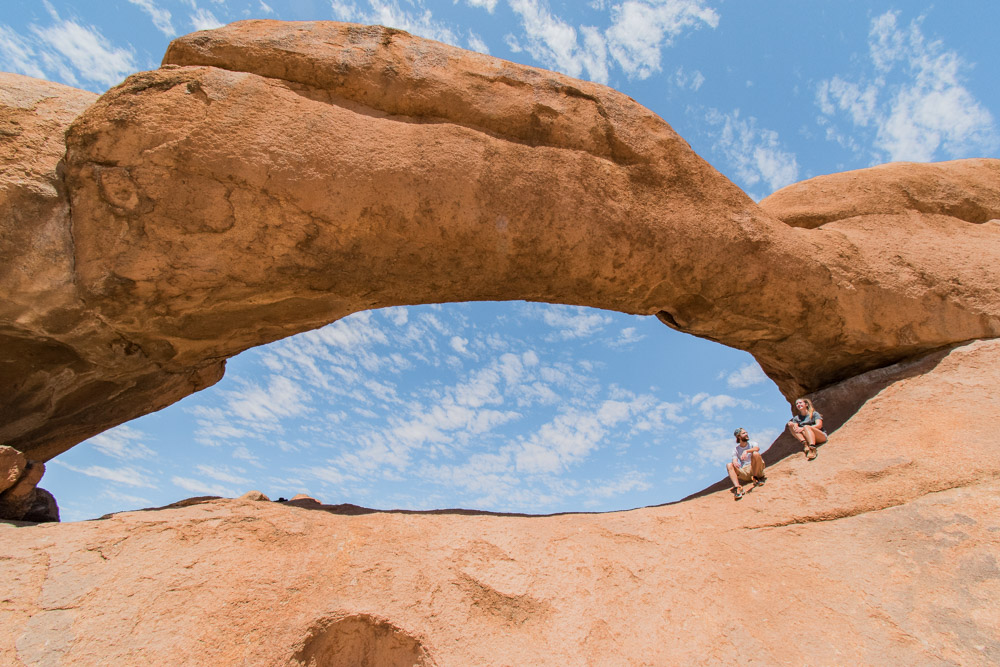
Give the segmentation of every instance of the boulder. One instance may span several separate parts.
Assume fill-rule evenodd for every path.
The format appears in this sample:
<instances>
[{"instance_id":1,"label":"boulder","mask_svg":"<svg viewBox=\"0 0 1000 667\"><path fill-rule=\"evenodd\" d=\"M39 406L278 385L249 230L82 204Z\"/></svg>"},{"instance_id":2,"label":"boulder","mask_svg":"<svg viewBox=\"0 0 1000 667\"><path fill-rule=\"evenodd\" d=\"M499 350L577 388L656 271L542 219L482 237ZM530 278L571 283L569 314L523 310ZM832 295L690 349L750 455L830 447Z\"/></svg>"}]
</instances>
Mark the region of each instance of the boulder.
<instances>
[{"instance_id":1,"label":"boulder","mask_svg":"<svg viewBox=\"0 0 1000 667\"><path fill-rule=\"evenodd\" d=\"M14 485L24 472L27 461L23 453L11 447L5 446L0 446L0 494Z\"/></svg>"},{"instance_id":2,"label":"boulder","mask_svg":"<svg viewBox=\"0 0 1000 667\"><path fill-rule=\"evenodd\" d=\"M264 501L269 502L270 500L266 495L259 491L255 490L252 490L240 496L240 499L255 501Z\"/></svg>"},{"instance_id":3,"label":"boulder","mask_svg":"<svg viewBox=\"0 0 1000 667\"><path fill-rule=\"evenodd\" d=\"M60 522L59 508L55 498L50 492L40 487L36 487L34 500L30 507L21 519L22 521L39 523L54 522Z\"/></svg>"},{"instance_id":4,"label":"boulder","mask_svg":"<svg viewBox=\"0 0 1000 667\"><path fill-rule=\"evenodd\" d=\"M973 224L980 224L1000 219L1000 190L996 187L1000 179L1000 159L966 159L937 163L898 162L857 170L821 176L787 186L761 201L760 206L768 213L793 226L813 229L831 222L864 216L919 214L942 216Z\"/></svg>"},{"instance_id":5,"label":"boulder","mask_svg":"<svg viewBox=\"0 0 1000 667\"><path fill-rule=\"evenodd\" d=\"M27 463L24 471L15 484L0 494L0 519L13 520L20 520L33 506L37 498L36 487L45 472L45 463L31 461Z\"/></svg>"}]
</instances>

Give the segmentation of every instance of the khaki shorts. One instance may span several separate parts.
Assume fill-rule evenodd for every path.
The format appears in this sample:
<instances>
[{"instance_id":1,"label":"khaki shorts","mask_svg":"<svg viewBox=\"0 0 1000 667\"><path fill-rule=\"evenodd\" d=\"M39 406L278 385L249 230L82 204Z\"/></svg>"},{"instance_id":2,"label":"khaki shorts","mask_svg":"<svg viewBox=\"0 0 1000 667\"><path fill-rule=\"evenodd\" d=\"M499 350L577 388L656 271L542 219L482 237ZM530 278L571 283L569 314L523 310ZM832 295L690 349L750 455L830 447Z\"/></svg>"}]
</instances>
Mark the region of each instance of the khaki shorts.
<instances>
[{"instance_id":1,"label":"khaki shorts","mask_svg":"<svg viewBox=\"0 0 1000 667\"><path fill-rule=\"evenodd\" d=\"M749 464L741 468L736 468L736 473L739 480L744 482L748 482L752 481L753 477L751 471L751 465Z\"/></svg>"}]
</instances>

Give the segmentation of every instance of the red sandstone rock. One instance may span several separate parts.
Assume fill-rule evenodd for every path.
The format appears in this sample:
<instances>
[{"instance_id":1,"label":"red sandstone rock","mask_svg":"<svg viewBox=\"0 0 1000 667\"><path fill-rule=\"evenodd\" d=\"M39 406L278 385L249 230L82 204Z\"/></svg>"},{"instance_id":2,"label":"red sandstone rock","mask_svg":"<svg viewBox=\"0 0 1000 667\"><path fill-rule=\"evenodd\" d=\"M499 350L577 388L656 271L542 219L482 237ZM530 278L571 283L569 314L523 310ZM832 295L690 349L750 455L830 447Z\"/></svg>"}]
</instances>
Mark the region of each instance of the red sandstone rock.
<instances>
[{"instance_id":1,"label":"red sandstone rock","mask_svg":"<svg viewBox=\"0 0 1000 667\"><path fill-rule=\"evenodd\" d=\"M27 461L23 453L11 447L5 446L0 446L0 494L14 485L24 472Z\"/></svg>"},{"instance_id":2,"label":"red sandstone rock","mask_svg":"<svg viewBox=\"0 0 1000 667\"><path fill-rule=\"evenodd\" d=\"M736 503L728 492L631 512L533 517L377 513L351 517L282 504L216 499L178 508L119 514L102 521L22 527L0 524L0 554L6 584L0 664L35 664L57 656L66 664L301 664L344 656L384 655L387 664L482 665L642 665L756 662L763 664L933 664L994 665L1000 657L1000 569L1000 451L993 442L1000 403L982 400L1000 381L1000 341L981 341L860 377L815 395L818 406L842 423L811 464L799 456L771 462L767 484ZM848 419L836 405L853 401L862 407Z\"/></svg>"},{"instance_id":3,"label":"red sandstone rock","mask_svg":"<svg viewBox=\"0 0 1000 667\"><path fill-rule=\"evenodd\" d=\"M815 228L837 220L875 215L897 215L906 212L945 216L973 224L980 224L1000 218L1000 190L996 187L1000 178L1000 159L968 159L932 164L903 162L880 165L871 168L821 176L787 186L760 202L761 207L768 213L795 227Z\"/></svg>"},{"instance_id":4,"label":"red sandstone rock","mask_svg":"<svg viewBox=\"0 0 1000 667\"><path fill-rule=\"evenodd\" d=\"M222 368L218 360L177 372L162 370L134 343L99 318L78 292L68 203L61 176L61 160L65 151L64 132L74 118L98 97L92 93L13 74L0 74L0 125L5 140L0 144L0 383L4 388L4 418L0 423L0 441L27 453L32 460L45 460L114 425L167 405L221 378Z\"/></svg>"},{"instance_id":5,"label":"red sandstone rock","mask_svg":"<svg viewBox=\"0 0 1000 667\"><path fill-rule=\"evenodd\" d=\"M7 519L20 520L32 507L37 499L36 486L44 474L45 468L44 463L31 461L26 464L24 471L15 484L0 494L0 519Z\"/></svg>"}]
</instances>

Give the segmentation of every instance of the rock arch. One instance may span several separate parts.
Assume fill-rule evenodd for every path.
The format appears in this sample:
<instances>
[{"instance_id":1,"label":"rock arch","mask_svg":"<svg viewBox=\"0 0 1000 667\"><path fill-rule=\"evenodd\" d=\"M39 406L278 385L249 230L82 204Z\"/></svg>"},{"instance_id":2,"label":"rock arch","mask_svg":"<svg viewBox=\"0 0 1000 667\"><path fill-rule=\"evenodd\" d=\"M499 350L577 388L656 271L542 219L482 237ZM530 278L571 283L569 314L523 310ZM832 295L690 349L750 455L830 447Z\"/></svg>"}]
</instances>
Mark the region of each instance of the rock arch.
<instances>
[{"instance_id":1,"label":"rock arch","mask_svg":"<svg viewBox=\"0 0 1000 667\"><path fill-rule=\"evenodd\" d=\"M782 198L759 206L697 155L662 119L612 89L380 28L347 24L249 21L176 39L159 70L136 74L92 104L67 129L65 159L49 150L34 181L47 187L47 223L73 259L58 271L43 303L0 302L1 333L12 342L3 365L15 388L0 437L38 460L50 458L96 432L168 404L219 379L225 359L241 351L374 307L448 301L527 299L658 315L669 326L751 352L788 397L954 342L1000 335L1000 269L988 251L957 259L940 256L941 238L995 247L999 213L997 160L940 169L934 174L961 190L970 180L980 184L971 206L935 210L898 196L888 211L861 203L809 229L784 222ZM804 201L843 196L820 179L807 183ZM913 248L885 244L886 225L921 239ZM18 211L23 204L8 197L0 206ZM74 114L67 111L53 127L65 127Z\"/></svg>"}]
</instances>

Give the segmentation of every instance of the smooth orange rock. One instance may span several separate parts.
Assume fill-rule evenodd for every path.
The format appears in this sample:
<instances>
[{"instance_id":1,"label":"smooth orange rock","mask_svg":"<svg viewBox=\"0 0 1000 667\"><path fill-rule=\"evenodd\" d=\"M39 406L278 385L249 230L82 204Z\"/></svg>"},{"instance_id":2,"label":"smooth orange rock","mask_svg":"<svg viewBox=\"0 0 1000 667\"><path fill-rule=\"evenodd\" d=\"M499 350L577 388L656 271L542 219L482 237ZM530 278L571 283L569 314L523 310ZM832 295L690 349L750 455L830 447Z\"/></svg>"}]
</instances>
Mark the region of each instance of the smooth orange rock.
<instances>
[{"instance_id":1,"label":"smooth orange rock","mask_svg":"<svg viewBox=\"0 0 1000 667\"><path fill-rule=\"evenodd\" d=\"M303 664L329 656L383 655L387 664L482 665L597 665L729 663L751 657L764 664L995 664L1000 656L997 604L1000 594L1000 450L993 444L1000 403L982 400L1000 381L1000 341L982 341L863 376L814 396L821 410L850 397L863 405L832 434L814 463L797 456L770 462L767 484L736 503L729 492L629 512L534 517L383 513L348 516L283 504L210 499L184 507L119 514L105 520L21 527L0 523L0 559L5 569L4 633L0 633L0 662L35 664L56 650L66 664Z\"/></svg>"}]
</instances>

